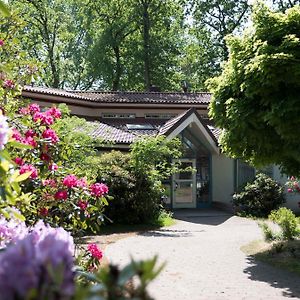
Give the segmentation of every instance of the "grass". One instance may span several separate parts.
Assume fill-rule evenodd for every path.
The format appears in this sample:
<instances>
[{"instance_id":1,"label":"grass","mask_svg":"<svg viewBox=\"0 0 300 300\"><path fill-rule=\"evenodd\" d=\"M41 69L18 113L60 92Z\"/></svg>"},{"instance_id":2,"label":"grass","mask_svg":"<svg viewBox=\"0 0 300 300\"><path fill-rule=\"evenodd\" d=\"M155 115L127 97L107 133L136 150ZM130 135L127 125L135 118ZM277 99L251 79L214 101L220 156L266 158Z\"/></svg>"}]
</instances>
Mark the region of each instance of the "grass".
<instances>
[{"instance_id":1,"label":"grass","mask_svg":"<svg viewBox=\"0 0 300 300\"><path fill-rule=\"evenodd\" d=\"M274 266L278 268L287 270L295 273L300 276L300 240L286 241L280 241L269 243L265 242L261 240L256 240L240 248L245 253L252 256L261 261L265 262Z\"/></svg>"}]
</instances>

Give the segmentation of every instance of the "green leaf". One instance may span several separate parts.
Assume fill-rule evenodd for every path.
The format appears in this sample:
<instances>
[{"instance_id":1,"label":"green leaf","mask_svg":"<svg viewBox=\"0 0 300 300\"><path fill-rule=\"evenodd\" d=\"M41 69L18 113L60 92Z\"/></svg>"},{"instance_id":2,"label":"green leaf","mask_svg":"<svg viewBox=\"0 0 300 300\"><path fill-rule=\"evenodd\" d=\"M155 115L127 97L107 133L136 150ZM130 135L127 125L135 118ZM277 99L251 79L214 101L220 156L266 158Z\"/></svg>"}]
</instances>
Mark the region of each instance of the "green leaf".
<instances>
[{"instance_id":1,"label":"green leaf","mask_svg":"<svg viewBox=\"0 0 300 300\"><path fill-rule=\"evenodd\" d=\"M0 1L0 11L4 16L8 16L10 15L10 11L6 4L2 1Z\"/></svg>"},{"instance_id":2,"label":"green leaf","mask_svg":"<svg viewBox=\"0 0 300 300\"><path fill-rule=\"evenodd\" d=\"M14 182L20 182L25 180L29 178L32 173L33 172L27 172L25 173L20 175L15 178Z\"/></svg>"}]
</instances>

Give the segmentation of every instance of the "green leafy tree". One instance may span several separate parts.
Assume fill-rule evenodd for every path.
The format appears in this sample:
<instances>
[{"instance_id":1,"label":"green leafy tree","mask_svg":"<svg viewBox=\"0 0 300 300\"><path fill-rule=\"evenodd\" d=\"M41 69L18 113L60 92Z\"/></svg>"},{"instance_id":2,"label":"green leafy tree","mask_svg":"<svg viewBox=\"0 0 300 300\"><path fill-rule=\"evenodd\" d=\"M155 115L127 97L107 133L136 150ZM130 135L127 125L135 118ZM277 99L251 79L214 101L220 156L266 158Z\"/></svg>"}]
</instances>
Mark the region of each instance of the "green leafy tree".
<instances>
[{"instance_id":1,"label":"green leafy tree","mask_svg":"<svg viewBox=\"0 0 300 300\"><path fill-rule=\"evenodd\" d=\"M215 45L220 48L221 52L220 61L227 57L227 49L225 41L225 37L230 34L240 29L245 21L248 15L249 9L249 5L247 0L237 0L239 1L231 0L215 0L211 1L199 0L192 0L191 3L193 7L193 16L195 20L200 26L205 28L211 32Z\"/></svg>"},{"instance_id":2,"label":"green leafy tree","mask_svg":"<svg viewBox=\"0 0 300 300\"><path fill-rule=\"evenodd\" d=\"M18 13L20 18L25 21L25 27L23 31L23 48L39 61L43 62L42 74L40 83L57 88L71 88L75 89L84 88L88 88L93 84L93 79L87 72L88 68L88 64L86 60L86 53L90 40L85 29L87 19L82 15L81 7L77 1L45 0L11 0L11 7Z\"/></svg>"},{"instance_id":3,"label":"green leafy tree","mask_svg":"<svg viewBox=\"0 0 300 300\"><path fill-rule=\"evenodd\" d=\"M296 6L283 13L272 12L265 4L259 3L254 6L253 17L254 31L246 32L243 37L231 37L227 39L229 50L229 59L225 65L221 76L209 81L213 97L210 107L210 115L215 121L216 125L223 129L223 133L220 139L220 143L224 151L231 156L241 158L257 166L266 165L274 163L280 166L286 174L300 175L300 165L299 152L300 146L298 134L300 107L299 102L300 98L300 42L299 38L300 22L300 7Z\"/></svg>"},{"instance_id":4,"label":"green leafy tree","mask_svg":"<svg viewBox=\"0 0 300 300\"><path fill-rule=\"evenodd\" d=\"M287 9L300 4L300 1L298 0L273 0L273 5L281 11L283 12Z\"/></svg>"}]
</instances>

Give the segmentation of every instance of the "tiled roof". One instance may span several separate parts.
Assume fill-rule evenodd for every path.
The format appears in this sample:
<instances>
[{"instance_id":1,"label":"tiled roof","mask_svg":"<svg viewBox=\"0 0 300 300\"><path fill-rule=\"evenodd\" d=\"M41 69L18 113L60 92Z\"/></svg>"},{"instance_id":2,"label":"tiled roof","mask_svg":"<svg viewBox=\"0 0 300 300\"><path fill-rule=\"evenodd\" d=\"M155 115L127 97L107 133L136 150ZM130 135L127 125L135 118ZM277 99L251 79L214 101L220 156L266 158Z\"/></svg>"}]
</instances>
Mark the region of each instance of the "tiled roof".
<instances>
[{"instance_id":1,"label":"tiled roof","mask_svg":"<svg viewBox=\"0 0 300 300\"><path fill-rule=\"evenodd\" d=\"M193 109L191 109L166 122L159 125L157 124L157 120L154 120L154 124L156 125L156 128L152 130L137 130L127 129L125 119L122 123L121 119L118 123L112 126L104 123L96 122L89 122L93 128L91 135L96 138L102 139L108 142L119 144L129 144L144 136L168 135L171 132L178 126L190 115L195 112ZM209 124L205 124L205 120L201 120L201 122L210 135L217 142L221 132L221 130ZM146 123L141 123L142 126Z\"/></svg>"},{"instance_id":2,"label":"tiled roof","mask_svg":"<svg viewBox=\"0 0 300 300\"><path fill-rule=\"evenodd\" d=\"M159 131L159 135L168 135L174 130L191 115L195 114L208 133L217 144L218 138L218 136L216 136L219 132L220 131L216 128L207 124L201 117L197 112L198 111L194 108L190 108L190 109L172 119L168 121L161 127Z\"/></svg>"},{"instance_id":3,"label":"tiled roof","mask_svg":"<svg viewBox=\"0 0 300 300\"><path fill-rule=\"evenodd\" d=\"M89 98L83 95L81 95L69 92L61 89L44 87L28 86L24 86L22 90L22 91L27 92L38 93L51 96L58 96L76 99L81 100L90 100Z\"/></svg>"},{"instance_id":4,"label":"tiled roof","mask_svg":"<svg viewBox=\"0 0 300 300\"><path fill-rule=\"evenodd\" d=\"M23 87L23 92L28 92L40 94L64 97L74 99L82 100L99 103L124 103L159 104L166 104L197 105L201 104L205 105L209 104L211 96L209 93L184 93L174 92L176 93L168 92L113 92L91 91L78 91L66 90L42 87L28 86Z\"/></svg>"},{"instance_id":5,"label":"tiled roof","mask_svg":"<svg viewBox=\"0 0 300 300\"><path fill-rule=\"evenodd\" d=\"M73 94L84 96L94 100L98 102L113 103L151 103L164 104L168 103L177 104L209 104L211 96L209 93L181 93L159 92L101 92L97 91L93 92L72 91Z\"/></svg>"},{"instance_id":6,"label":"tiled roof","mask_svg":"<svg viewBox=\"0 0 300 300\"><path fill-rule=\"evenodd\" d=\"M123 144L129 144L135 141L139 136L138 136L134 134L108 125L103 123L95 122L89 122L93 127L94 128L92 132L91 133L92 137L94 137L105 140L105 141Z\"/></svg>"}]
</instances>

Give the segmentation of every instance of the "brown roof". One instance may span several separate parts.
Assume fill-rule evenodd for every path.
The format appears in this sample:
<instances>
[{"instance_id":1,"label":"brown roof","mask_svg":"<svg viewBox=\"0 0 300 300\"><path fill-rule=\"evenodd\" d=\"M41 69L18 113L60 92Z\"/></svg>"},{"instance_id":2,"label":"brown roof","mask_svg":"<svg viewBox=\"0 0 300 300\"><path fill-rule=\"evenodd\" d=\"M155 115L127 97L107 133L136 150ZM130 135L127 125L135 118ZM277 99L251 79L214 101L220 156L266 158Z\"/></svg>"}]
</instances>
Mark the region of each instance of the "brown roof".
<instances>
[{"instance_id":1,"label":"brown roof","mask_svg":"<svg viewBox=\"0 0 300 300\"><path fill-rule=\"evenodd\" d=\"M92 137L99 138L104 140L108 142L110 142L122 144L129 144L135 141L139 136L138 136L134 134L108 125L103 123L95 122L89 122L93 127L94 128L92 132L91 133Z\"/></svg>"},{"instance_id":2,"label":"brown roof","mask_svg":"<svg viewBox=\"0 0 300 300\"><path fill-rule=\"evenodd\" d=\"M91 91L75 91L50 88L42 87L28 86L24 86L22 92L27 92L52 96L58 96L72 99L83 100L98 103L124 103L132 104L136 103L147 104L171 104L190 105L195 104L206 105L210 103L211 93L184 93L174 92L176 93L168 92L113 92Z\"/></svg>"},{"instance_id":3,"label":"brown roof","mask_svg":"<svg viewBox=\"0 0 300 300\"><path fill-rule=\"evenodd\" d=\"M179 115L174 118L167 121L159 120L142 120L144 121L119 119L117 123L115 119L111 124L106 124L102 122L111 121L113 120L103 120L101 123L97 122L91 122L96 129L94 130L92 135L95 137L104 139L104 140L121 144L129 144L141 137L146 136L166 135L167 136L174 130L192 114L195 113L201 123L212 138L216 144L220 134L220 129L214 127L209 121L203 120L197 112L195 108L192 108ZM137 125L132 127L128 127L128 124ZM145 129L146 126L149 125L149 129ZM140 126L140 129L136 129Z\"/></svg>"},{"instance_id":4,"label":"brown roof","mask_svg":"<svg viewBox=\"0 0 300 300\"><path fill-rule=\"evenodd\" d=\"M190 115L195 114L208 133L215 142L217 145L218 137L213 133L218 133L216 128L207 124L198 113L196 109L197 108L190 108L190 109L172 119L168 121L161 127L159 131L159 135L168 135L173 131L183 122L187 119Z\"/></svg>"}]
</instances>

